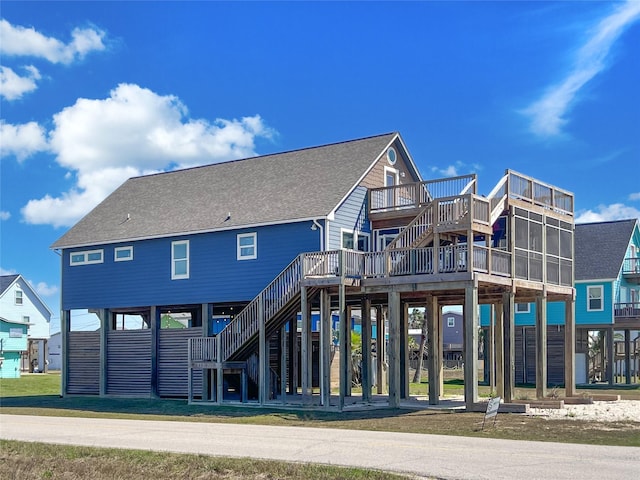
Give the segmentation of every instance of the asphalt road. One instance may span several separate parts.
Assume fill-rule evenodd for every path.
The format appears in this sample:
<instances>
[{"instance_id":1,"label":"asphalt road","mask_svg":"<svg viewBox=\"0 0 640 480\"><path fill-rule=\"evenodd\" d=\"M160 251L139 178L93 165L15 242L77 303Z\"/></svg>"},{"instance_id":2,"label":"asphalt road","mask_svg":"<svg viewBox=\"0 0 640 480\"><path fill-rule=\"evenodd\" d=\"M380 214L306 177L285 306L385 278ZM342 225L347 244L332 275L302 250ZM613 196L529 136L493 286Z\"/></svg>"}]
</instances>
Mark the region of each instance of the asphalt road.
<instances>
[{"instance_id":1,"label":"asphalt road","mask_svg":"<svg viewBox=\"0 0 640 480\"><path fill-rule=\"evenodd\" d=\"M535 479L626 480L640 478L640 448L616 447L474 438L450 436L361 431L321 428L279 427L251 425L84 418L0 415L0 438L63 444L204 454L209 455L271 459L299 462L311 462L385 470L450 480L459 479Z\"/></svg>"}]
</instances>

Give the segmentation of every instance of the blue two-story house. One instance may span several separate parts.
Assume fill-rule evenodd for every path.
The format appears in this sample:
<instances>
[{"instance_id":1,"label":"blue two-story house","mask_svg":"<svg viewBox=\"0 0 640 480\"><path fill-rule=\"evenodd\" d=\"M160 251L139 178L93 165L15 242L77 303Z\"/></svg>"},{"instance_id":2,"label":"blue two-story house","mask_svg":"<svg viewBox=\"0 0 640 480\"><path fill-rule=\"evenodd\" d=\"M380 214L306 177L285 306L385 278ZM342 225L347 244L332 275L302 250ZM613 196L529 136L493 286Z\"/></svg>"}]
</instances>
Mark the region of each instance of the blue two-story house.
<instances>
[{"instance_id":1,"label":"blue two-story house","mask_svg":"<svg viewBox=\"0 0 640 480\"><path fill-rule=\"evenodd\" d=\"M536 299L567 302L573 310L573 194L508 169L488 196L478 195L476 175L424 181L398 132L345 142L129 179L52 245L61 258L62 393L172 397L218 403L228 400L293 403L342 408L355 398L351 391L350 309L361 311L362 345L362 404L372 405L373 355L386 361L376 361L377 390L393 408L409 397L407 310L414 307L426 307L432 356L429 365L430 378L439 378L443 348L442 307L463 304L464 352L478 352L478 303L504 305L504 328L511 331L512 303ZM332 311L339 315L339 397L331 393ZM477 403L477 354L465 356L465 400L470 409ZM514 350L511 335L505 335L505 358L500 369L505 378L505 399L514 394L509 356ZM99 317L100 329L89 333L73 327L88 312ZM311 338L313 313L319 317L319 353ZM440 381L430 382L429 402L437 403L441 392ZM379 319L376 332L377 344L372 337L373 318ZM319 388L314 391L311 374L317 371ZM301 341L297 337L299 315L301 319Z\"/></svg>"},{"instance_id":2,"label":"blue two-story house","mask_svg":"<svg viewBox=\"0 0 640 480\"><path fill-rule=\"evenodd\" d=\"M636 383L640 380L640 228L638 219L588 223L575 225L576 357L576 383L581 384L601 382L614 383ZM535 383L535 325L536 303L518 303L516 307L515 321L516 329L516 381L520 383ZM565 351L563 342L565 318L564 303L549 303L548 308L548 381L550 385L561 385L564 381L564 367ZM489 307L483 306L481 324L488 332L490 323Z\"/></svg>"}]
</instances>

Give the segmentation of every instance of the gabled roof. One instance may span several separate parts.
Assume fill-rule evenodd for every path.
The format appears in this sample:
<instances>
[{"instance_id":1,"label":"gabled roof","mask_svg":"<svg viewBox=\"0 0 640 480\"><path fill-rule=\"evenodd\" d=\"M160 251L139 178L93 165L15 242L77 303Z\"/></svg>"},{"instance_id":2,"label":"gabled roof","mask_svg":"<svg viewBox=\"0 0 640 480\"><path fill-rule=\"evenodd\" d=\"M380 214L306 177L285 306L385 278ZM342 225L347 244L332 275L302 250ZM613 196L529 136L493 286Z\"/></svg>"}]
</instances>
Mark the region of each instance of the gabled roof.
<instances>
[{"instance_id":1,"label":"gabled roof","mask_svg":"<svg viewBox=\"0 0 640 480\"><path fill-rule=\"evenodd\" d=\"M323 218L330 214L357 184L399 134L390 133L366 138L310 148L129 179L53 244L51 248L65 248L244 227Z\"/></svg>"},{"instance_id":2,"label":"gabled roof","mask_svg":"<svg viewBox=\"0 0 640 480\"><path fill-rule=\"evenodd\" d=\"M6 275L0 276L0 296L17 280L20 275L16 274L12 275Z\"/></svg>"},{"instance_id":3,"label":"gabled roof","mask_svg":"<svg viewBox=\"0 0 640 480\"><path fill-rule=\"evenodd\" d=\"M594 279L616 279L620 273L627 249L637 223L636 219L582 224L575 224L575 281L582 281Z\"/></svg>"},{"instance_id":4,"label":"gabled roof","mask_svg":"<svg viewBox=\"0 0 640 480\"><path fill-rule=\"evenodd\" d=\"M21 274L13 274L11 275L4 275L0 276L0 297L2 297L11 286L19 280L17 279L22 279L22 282L25 288L29 290L33 296L44 308L51 316L53 313L47 305L33 288L29 282L24 279Z\"/></svg>"}]
</instances>

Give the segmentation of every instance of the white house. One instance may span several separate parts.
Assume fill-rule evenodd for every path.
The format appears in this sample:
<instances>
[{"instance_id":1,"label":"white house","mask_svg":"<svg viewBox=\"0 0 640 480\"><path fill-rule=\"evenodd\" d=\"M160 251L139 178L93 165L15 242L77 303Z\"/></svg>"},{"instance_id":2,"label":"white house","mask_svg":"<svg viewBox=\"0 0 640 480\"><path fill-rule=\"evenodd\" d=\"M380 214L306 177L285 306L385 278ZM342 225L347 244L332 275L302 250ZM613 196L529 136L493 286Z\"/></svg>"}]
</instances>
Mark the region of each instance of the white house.
<instances>
[{"instance_id":1,"label":"white house","mask_svg":"<svg viewBox=\"0 0 640 480\"><path fill-rule=\"evenodd\" d=\"M11 322L29 324L27 333L28 339L27 351L23 353L21 369L31 371L46 371L47 345L50 334L50 321L52 312L27 281L19 274L0 276L0 311L2 316Z\"/></svg>"},{"instance_id":2,"label":"white house","mask_svg":"<svg viewBox=\"0 0 640 480\"><path fill-rule=\"evenodd\" d=\"M62 370L62 353L61 332L57 332L52 334L49 340L48 345L48 356L49 364L48 366L49 370Z\"/></svg>"}]
</instances>

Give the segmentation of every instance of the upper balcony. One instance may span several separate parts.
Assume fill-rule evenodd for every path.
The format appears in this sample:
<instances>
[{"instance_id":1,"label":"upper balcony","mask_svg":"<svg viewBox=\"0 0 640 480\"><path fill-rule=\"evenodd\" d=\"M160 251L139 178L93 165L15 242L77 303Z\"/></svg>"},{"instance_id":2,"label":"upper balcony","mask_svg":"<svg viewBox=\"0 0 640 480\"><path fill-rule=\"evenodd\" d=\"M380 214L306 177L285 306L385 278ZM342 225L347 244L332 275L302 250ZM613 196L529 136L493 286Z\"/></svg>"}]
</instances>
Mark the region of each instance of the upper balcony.
<instances>
[{"instance_id":1,"label":"upper balcony","mask_svg":"<svg viewBox=\"0 0 640 480\"><path fill-rule=\"evenodd\" d=\"M622 274L624 278L627 282L636 284L640 284L640 257L631 257L629 258L625 258L623 263Z\"/></svg>"}]
</instances>

